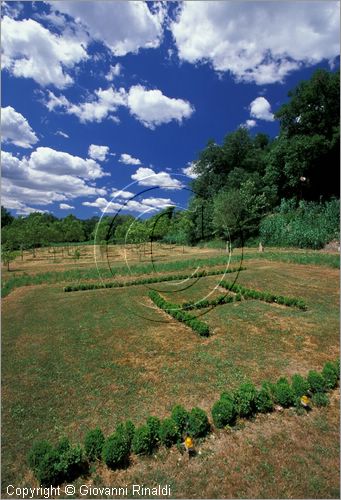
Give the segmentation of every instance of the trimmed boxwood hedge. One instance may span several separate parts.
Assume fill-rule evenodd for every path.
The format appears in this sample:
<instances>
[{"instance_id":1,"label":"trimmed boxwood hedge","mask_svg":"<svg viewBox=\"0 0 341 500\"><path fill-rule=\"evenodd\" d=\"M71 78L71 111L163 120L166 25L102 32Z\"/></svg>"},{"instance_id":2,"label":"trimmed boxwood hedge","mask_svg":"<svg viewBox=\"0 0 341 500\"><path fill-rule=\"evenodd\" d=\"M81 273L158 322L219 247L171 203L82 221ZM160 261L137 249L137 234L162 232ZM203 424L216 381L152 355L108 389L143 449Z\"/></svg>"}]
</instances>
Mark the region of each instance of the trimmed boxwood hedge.
<instances>
[{"instance_id":1,"label":"trimmed boxwood hedge","mask_svg":"<svg viewBox=\"0 0 341 500\"><path fill-rule=\"evenodd\" d=\"M214 425L218 428L222 428L228 425L231 426L235 421L237 414L234 398L232 394L228 393L222 393L220 400L216 402L213 406L211 411Z\"/></svg>"},{"instance_id":2,"label":"trimmed boxwood hedge","mask_svg":"<svg viewBox=\"0 0 341 500\"><path fill-rule=\"evenodd\" d=\"M105 442L103 447L102 454L103 460L110 469L115 469L122 468L128 465L129 461L130 447L128 441L125 436L122 432L116 432L108 437Z\"/></svg>"},{"instance_id":3,"label":"trimmed boxwood hedge","mask_svg":"<svg viewBox=\"0 0 341 500\"><path fill-rule=\"evenodd\" d=\"M255 299L263 301L270 303L276 303L290 307L296 307L302 310L306 310L307 309L306 305L303 300L291 297L286 297L284 296L256 290L250 289L239 284L234 283L223 280L220 284L222 287L237 294L239 294L245 299Z\"/></svg>"},{"instance_id":4,"label":"trimmed boxwood hedge","mask_svg":"<svg viewBox=\"0 0 341 500\"><path fill-rule=\"evenodd\" d=\"M182 435L185 432L188 426L189 412L181 405L175 405L172 409L171 413L171 417L176 424L179 431Z\"/></svg>"},{"instance_id":5,"label":"trimmed boxwood hedge","mask_svg":"<svg viewBox=\"0 0 341 500\"><path fill-rule=\"evenodd\" d=\"M171 418L166 418L161 421L159 433L160 437L161 444L165 445L166 447L170 447L181 439L181 434L175 421Z\"/></svg>"},{"instance_id":6,"label":"trimmed boxwood hedge","mask_svg":"<svg viewBox=\"0 0 341 500\"><path fill-rule=\"evenodd\" d=\"M235 406L237 413L240 417L248 417L253 415L256 409L256 404L257 392L255 386L251 382L247 382L242 384L234 393L234 400Z\"/></svg>"},{"instance_id":7,"label":"trimmed boxwood hedge","mask_svg":"<svg viewBox=\"0 0 341 500\"><path fill-rule=\"evenodd\" d=\"M93 461L97 459L100 459L105 439L103 432L98 428L96 428L87 432L84 442L85 451L87 456L90 461Z\"/></svg>"},{"instance_id":8,"label":"trimmed boxwood hedge","mask_svg":"<svg viewBox=\"0 0 341 500\"><path fill-rule=\"evenodd\" d=\"M193 274L176 274L144 278L123 282L90 283L79 284L75 285L68 285L64 287L64 292L73 292L80 291L101 289L110 288L115 288L139 285L156 283L161 282L177 280L183 280L189 278L193 278L217 275L224 274L228 274L245 270L245 267L238 267L225 270L215 270L207 271L205 270L199 271Z\"/></svg>"},{"instance_id":9,"label":"trimmed boxwood hedge","mask_svg":"<svg viewBox=\"0 0 341 500\"><path fill-rule=\"evenodd\" d=\"M188 313L182 310L178 306L167 301L157 292L153 290L149 292L149 296L156 306L163 310L177 320L184 323L201 336L205 337L209 336L209 328L207 324L200 320L199 320Z\"/></svg>"},{"instance_id":10,"label":"trimmed boxwood hedge","mask_svg":"<svg viewBox=\"0 0 341 500\"><path fill-rule=\"evenodd\" d=\"M334 363L328 362L323 366L322 374L314 371L310 371L307 378L297 375L292 376L292 384L285 378L281 378L274 384L263 382L262 387L258 390L250 383L244 383L232 393L223 391L219 400L212 406L212 417L215 428L221 428L234 425L237 417L247 418L258 412L266 413L272 411L275 402L285 407L297 405L300 410L304 411L300 404L300 396L309 385L309 389L312 393L312 406L325 406L329 404L329 399L326 391L331 389L330 384L336 386L339 379L339 360ZM189 412L180 405L175 405L172 410L171 417L161 421L156 417L147 417L147 423L136 429L133 423L129 421L118 425L114 434L107 438L104 443L101 457L109 468L115 469L128 466L131 451L137 454L150 455L161 444L169 447L176 443L186 436L194 438L204 438L211 430L210 423L204 410L195 407ZM89 465L80 446L72 446L65 437L55 447L46 441L34 442L28 456L28 463L38 481L43 485L57 485L67 481L72 481L82 474L87 472ZM88 461L98 457L102 442L102 434L98 428L86 434L85 443ZM337 378L335 383L335 373Z\"/></svg>"}]
</instances>

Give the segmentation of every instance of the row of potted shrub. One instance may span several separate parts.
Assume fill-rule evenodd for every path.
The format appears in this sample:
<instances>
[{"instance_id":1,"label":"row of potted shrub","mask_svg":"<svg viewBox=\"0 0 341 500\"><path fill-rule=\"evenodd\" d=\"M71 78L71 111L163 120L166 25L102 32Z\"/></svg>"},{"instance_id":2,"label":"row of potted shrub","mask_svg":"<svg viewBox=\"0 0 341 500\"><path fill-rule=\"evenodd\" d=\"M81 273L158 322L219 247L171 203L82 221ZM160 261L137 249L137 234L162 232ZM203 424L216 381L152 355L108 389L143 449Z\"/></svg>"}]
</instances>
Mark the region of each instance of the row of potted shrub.
<instances>
[{"instance_id":1,"label":"row of potted shrub","mask_svg":"<svg viewBox=\"0 0 341 500\"><path fill-rule=\"evenodd\" d=\"M199 271L193 274L175 274L163 276L159 276L144 278L123 282L90 283L86 283L74 285L68 285L64 287L64 292L72 292L79 291L100 289L111 288L117 288L122 287L139 285L156 283L160 282L178 280L182 280L190 278L194 278L217 275L228 274L241 271L247 269L244 267L238 267L225 270L212 270L208 271L206 270Z\"/></svg>"},{"instance_id":2,"label":"row of potted shrub","mask_svg":"<svg viewBox=\"0 0 341 500\"><path fill-rule=\"evenodd\" d=\"M209 337L209 326L204 322L198 319L187 312L182 310L180 305L174 304L167 301L156 291L153 290L149 292L149 296L156 306L163 310L177 320L184 323L201 336L205 337Z\"/></svg>"},{"instance_id":3,"label":"row of potted shrub","mask_svg":"<svg viewBox=\"0 0 341 500\"><path fill-rule=\"evenodd\" d=\"M161 444L168 448L175 444L181 445L186 437L203 438L213 429L205 411L196 407L189 411L180 405L174 405L170 417L161 420L154 416L149 416L144 425L136 428L130 420L119 424L113 434L106 438L99 428L88 431L84 441L84 448L78 445L72 446L67 438L63 438L55 447L46 441L35 442L28 456L28 463L38 481L43 485L54 485L73 480L89 471L89 464L101 459L111 469L125 468L129 465L131 452L140 455L151 455ZM294 405L299 413L306 411L301 405L301 397L307 395L311 397L311 406L326 406L329 401L326 392L336 387L339 379L340 365L339 360L335 362L327 362L324 366L322 372L310 371L306 378L300 375L293 375L291 383L285 378L281 378L274 384L265 381L259 389L249 382L241 384L236 390L222 393L220 398L213 406L211 412L214 427L221 429L233 426L239 418L249 418L258 413L270 413L276 404L286 408Z\"/></svg>"},{"instance_id":4,"label":"row of potted shrub","mask_svg":"<svg viewBox=\"0 0 341 500\"><path fill-rule=\"evenodd\" d=\"M290 307L296 307L303 310L307 310L307 307L303 300L292 297L288 297L267 292L259 291L248 288L242 285L230 282L223 280L219 285L228 290L241 295L244 299L255 299L271 303L275 303L283 305Z\"/></svg>"}]
</instances>

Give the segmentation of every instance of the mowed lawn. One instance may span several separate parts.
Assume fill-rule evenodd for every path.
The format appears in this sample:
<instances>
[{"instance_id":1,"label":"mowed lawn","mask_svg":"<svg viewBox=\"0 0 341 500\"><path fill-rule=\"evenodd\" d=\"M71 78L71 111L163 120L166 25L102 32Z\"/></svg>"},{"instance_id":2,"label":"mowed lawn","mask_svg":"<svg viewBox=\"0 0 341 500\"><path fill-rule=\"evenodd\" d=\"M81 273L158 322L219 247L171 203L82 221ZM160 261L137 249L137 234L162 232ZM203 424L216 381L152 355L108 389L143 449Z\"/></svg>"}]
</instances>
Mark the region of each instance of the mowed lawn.
<instances>
[{"instance_id":1,"label":"mowed lawn","mask_svg":"<svg viewBox=\"0 0 341 500\"><path fill-rule=\"evenodd\" d=\"M338 269L249 259L245 264L248 269L239 273L238 282L251 288L302 298L308 306L307 311L251 300L219 306L211 310L192 312L209 324L212 333L208 339L200 338L187 327L171 319L164 313L155 309L148 296L148 288L141 286L104 290L64 293L61 284L18 288L2 301L2 475L3 489L8 484L32 484L32 476L26 465L26 455L33 441L44 438L55 441L64 435L79 443L89 428L100 426L106 434L113 432L117 423L128 418L138 425L150 414L160 417L168 416L173 403L181 403L186 407L200 406L208 412L223 390L234 387L249 379L258 384L265 379L275 380L280 377L322 368L325 361L335 359L339 354L339 322ZM333 394L330 407L314 411L301 418L289 411L259 418L232 434L222 432L202 444L202 454L188 464L181 464L179 451L158 451L156 459L137 458L127 471L110 472L101 466L93 475L97 484L105 485L138 481L148 484L163 482L172 485L172 496L183 497L255 497L339 497L338 410L337 395ZM170 283L152 286L173 302L200 299L217 285L219 277L205 277L183 292L169 293ZM235 276L231 274L225 277L231 282Z\"/></svg>"}]
</instances>

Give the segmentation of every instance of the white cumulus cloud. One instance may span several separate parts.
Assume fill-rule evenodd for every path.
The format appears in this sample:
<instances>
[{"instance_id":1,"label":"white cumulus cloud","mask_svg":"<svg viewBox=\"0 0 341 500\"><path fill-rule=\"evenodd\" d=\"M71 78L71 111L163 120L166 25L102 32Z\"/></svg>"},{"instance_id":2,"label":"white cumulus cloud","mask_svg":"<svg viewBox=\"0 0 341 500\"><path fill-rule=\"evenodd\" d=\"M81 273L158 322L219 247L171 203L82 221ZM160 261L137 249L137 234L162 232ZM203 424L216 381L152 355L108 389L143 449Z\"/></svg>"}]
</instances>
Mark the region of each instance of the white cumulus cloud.
<instances>
[{"instance_id":1,"label":"white cumulus cloud","mask_svg":"<svg viewBox=\"0 0 341 500\"><path fill-rule=\"evenodd\" d=\"M67 210L74 209L75 207L71 205L63 203L60 203L59 206L59 208L63 210Z\"/></svg>"},{"instance_id":2,"label":"white cumulus cloud","mask_svg":"<svg viewBox=\"0 0 341 500\"><path fill-rule=\"evenodd\" d=\"M126 105L126 95L125 90L121 88L117 91L112 87L107 88L109 89L104 90L100 88L95 91L88 101L77 104L71 103L64 95L56 96L53 92L48 91L46 100L44 104L51 111L59 109L67 114L74 115L78 118L81 123L92 122L101 122L107 118L115 118L112 114L119 108L117 107Z\"/></svg>"},{"instance_id":3,"label":"white cumulus cloud","mask_svg":"<svg viewBox=\"0 0 341 500\"><path fill-rule=\"evenodd\" d=\"M272 112L271 111L271 106L267 99L261 96L253 100L250 104L250 116L253 118L259 119L267 121L274 121L274 116ZM248 120L249 122L253 122L253 120Z\"/></svg>"},{"instance_id":4,"label":"white cumulus cloud","mask_svg":"<svg viewBox=\"0 0 341 500\"><path fill-rule=\"evenodd\" d=\"M141 167L130 177L134 180L139 182L137 183L142 186L153 186L162 188L167 189L175 189L173 190L181 189L182 185L180 181L171 177L167 172L156 172L150 168Z\"/></svg>"},{"instance_id":5,"label":"white cumulus cloud","mask_svg":"<svg viewBox=\"0 0 341 500\"><path fill-rule=\"evenodd\" d=\"M1 130L4 143L10 143L23 148L30 148L39 140L24 116L10 106L1 109Z\"/></svg>"},{"instance_id":6,"label":"white cumulus cloud","mask_svg":"<svg viewBox=\"0 0 341 500\"><path fill-rule=\"evenodd\" d=\"M256 83L260 85L283 81L288 74L304 65L312 65L324 60L333 60L339 53L339 3L334 1L306 2L248 2L197 1L193 2L183 2L176 20L171 24L171 28L180 59L191 63L210 62L217 72L231 72L237 80Z\"/></svg>"},{"instance_id":7,"label":"white cumulus cloud","mask_svg":"<svg viewBox=\"0 0 341 500\"><path fill-rule=\"evenodd\" d=\"M195 110L188 101L178 98L171 98L163 94L159 89L149 90L140 85L135 85L130 88L128 92L122 87L117 90L112 86L104 90L101 88L95 90L94 94L89 97L87 101L76 104L72 103L62 94L58 96L51 91L47 91L47 96L44 103L47 108L51 111L60 110L65 113L77 116L81 123L92 122L101 122L105 119L110 119L117 122L118 118L113 114L121 107L127 107L132 115L145 126L152 129L162 124L168 123L174 120L181 123L183 119L190 117Z\"/></svg>"},{"instance_id":8,"label":"white cumulus cloud","mask_svg":"<svg viewBox=\"0 0 341 500\"><path fill-rule=\"evenodd\" d=\"M107 154L108 156L109 151L109 147L107 146L103 146L91 144L88 150L88 154L91 159L101 161L105 161Z\"/></svg>"},{"instance_id":9,"label":"white cumulus cloud","mask_svg":"<svg viewBox=\"0 0 341 500\"><path fill-rule=\"evenodd\" d=\"M141 163L141 161L137 158L132 157L131 155L127 153L123 153L120 157L119 162L129 165L140 165Z\"/></svg>"},{"instance_id":10,"label":"white cumulus cloud","mask_svg":"<svg viewBox=\"0 0 341 500\"><path fill-rule=\"evenodd\" d=\"M171 206L175 206L176 204L171 199L150 197L151 198L146 198L141 201L143 204L152 207L159 209L163 209Z\"/></svg>"},{"instance_id":11,"label":"white cumulus cloud","mask_svg":"<svg viewBox=\"0 0 341 500\"><path fill-rule=\"evenodd\" d=\"M164 9L161 3L155 6L152 13L147 2L133 1L120 1L110 2L106 1L86 2L73 2L58 1L50 3L51 7L69 15L84 26L92 38L103 42L112 52L115 56L124 56L129 53L136 53L142 48L155 48L159 46L162 36L162 26L164 15Z\"/></svg>"},{"instance_id":12,"label":"white cumulus cloud","mask_svg":"<svg viewBox=\"0 0 341 500\"><path fill-rule=\"evenodd\" d=\"M81 205L90 207L97 208L103 213L115 213L120 210L128 212L139 213L146 213L158 211L170 206L174 206L175 204L171 199L167 198L153 198L153 197L142 199L141 201L131 200L127 201L123 199L113 200L115 201L110 201L103 197L99 197L93 202L84 201Z\"/></svg>"},{"instance_id":13,"label":"white cumulus cloud","mask_svg":"<svg viewBox=\"0 0 341 500\"><path fill-rule=\"evenodd\" d=\"M64 152L55 151L50 148L38 148L28 157L18 158L5 151L2 152L2 188L3 204L9 208L18 202L22 208L30 204L43 205L48 205L56 201L64 202L82 196L97 196L106 194L106 190L87 183L88 179L95 179L106 175L93 160L83 159Z\"/></svg>"},{"instance_id":14,"label":"white cumulus cloud","mask_svg":"<svg viewBox=\"0 0 341 500\"><path fill-rule=\"evenodd\" d=\"M112 191L111 196L120 199L128 199L133 197L134 195L133 193L125 190L119 190L114 188Z\"/></svg>"},{"instance_id":15,"label":"white cumulus cloud","mask_svg":"<svg viewBox=\"0 0 341 500\"><path fill-rule=\"evenodd\" d=\"M94 179L102 177L106 175L101 168L99 164L92 159L83 159L65 152L60 152L48 147L38 147L31 155L29 161L29 166L34 169L39 171L61 175L75 175L87 179Z\"/></svg>"},{"instance_id":16,"label":"white cumulus cloud","mask_svg":"<svg viewBox=\"0 0 341 500\"><path fill-rule=\"evenodd\" d=\"M144 87L140 85L136 85L131 87L128 94L128 106L131 114L145 126L152 129L159 125L175 120L181 123L184 118L189 118L194 111L194 109L189 102L182 99L174 98L170 98L166 96L158 89L152 90L148 90Z\"/></svg>"},{"instance_id":17,"label":"white cumulus cloud","mask_svg":"<svg viewBox=\"0 0 341 500\"><path fill-rule=\"evenodd\" d=\"M58 36L52 33L35 20L31 19L16 20L4 15L2 22L1 38L2 52L2 67L7 70L15 77L33 78L41 86L52 85L58 88L63 88L73 83L73 78L69 73L76 64L88 58L84 43L75 36L69 33Z\"/></svg>"},{"instance_id":18,"label":"white cumulus cloud","mask_svg":"<svg viewBox=\"0 0 341 500\"><path fill-rule=\"evenodd\" d=\"M254 128L257 124L256 120L252 119L247 119L243 124L242 122L241 127L248 129Z\"/></svg>"}]
</instances>

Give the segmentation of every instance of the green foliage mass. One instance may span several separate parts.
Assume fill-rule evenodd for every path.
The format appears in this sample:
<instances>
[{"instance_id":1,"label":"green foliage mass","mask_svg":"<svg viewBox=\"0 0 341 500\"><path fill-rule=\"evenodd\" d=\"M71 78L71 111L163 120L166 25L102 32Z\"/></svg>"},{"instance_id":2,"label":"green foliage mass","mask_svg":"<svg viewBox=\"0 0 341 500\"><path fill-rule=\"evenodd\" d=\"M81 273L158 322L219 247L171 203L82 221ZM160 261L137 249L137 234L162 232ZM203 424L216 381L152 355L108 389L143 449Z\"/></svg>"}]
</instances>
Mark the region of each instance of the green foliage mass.
<instances>
[{"instance_id":1,"label":"green foliage mass","mask_svg":"<svg viewBox=\"0 0 341 500\"><path fill-rule=\"evenodd\" d=\"M296 398L299 398L305 395L306 395L309 390L309 383L306 378L305 378L298 374L296 374L292 376L292 389Z\"/></svg>"},{"instance_id":2,"label":"green foliage mass","mask_svg":"<svg viewBox=\"0 0 341 500\"><path fill-rule=\"evenodd\" d=\"M301 201L298 203L293 199L289 200L283 200L280 206L275 210L273 214L267 216L261 221L259 230L261 239L266 245L273 246L280 246L319 249L332 240L339 238L340 207L339 200L334 199L324 203Z\"/></svg>"},{"instance_id":3,"label":"green foliage mass","mask_svg":"<svg viewBox=\"0 0 341 500\"><path fill-rule=\"evenodd\" d=\"M261 388L257 393L255 401L255 405L256 411L257 411L261 413L267 413L272 411L273 409L273 401L271 396L271 392L266 384L263 384Z\"/></svg>"},{"instance_id":4,"label":"green foliage mass","mask_svg":"<svg viewBox=\"0 0 341 500\"><path fill-rule=\"evenodd\" d=\"M252 383L248 382L241 385L234 393L234 400L237 413L240 417L249 417L255 412L256 408L256 404L257 392L255 387Z\"/></svg>"},{"instance_id":5,"label":"green foliage mass","mask_svg":"<svg viewBox=\"0 0 341 500\"><path fill-rule=\"evenodd\" d=\"M33 471L36 477L41 484L47 486L51 485L55 486L65 481L72 481L86 469L83 449L78 445L72 446L67 438L64 438L54 447L46 441L42 441L34 443L28 456L28 464Z\"/></svg>"},{"instance_id":6,"label":"green foliage mass","mask_svg":"<svg viewBox=\"0 0 341 500\"><path fill-rule=\"evenodd\" d=\"M293 390L291 386L286 378L280 378L273 388L275 402L279 404L285 408L290 406L294 403L295 399L295 395Z\"/></svg>"},{"instance_id":7,"label":"green foliage mass","mask_svg":"<svg viewBox=\"0 0 341 500\"><path fill-rule=\"evenodd\" d=\"M116 469L125 467L129 461L129 457L130 449L129 442L125 434L120 431L116 431L116 432L107 438L104 444L102 452L102 456L103 460L108 467L112 469Z\"/></svg>"},{"instance_id":8,"label":"green foliage mass","mask_svg":"<svg viewBox=\"0 0 341 500\"><path fill-rule=\"evenodd\" d=\"M338 382L339 376L339 369L336 363L330 362L326 362L324 366L322 371L322 375L324 379L326 388L328 389L332 389L336 387Z\"/></svg>"},{"instance_id":9,"label":"green foliage mass","mask_svg":"<svg viewBox=\"0 0 341 500\"><path fill-rule=\"evenodd\" d=\"M326 382L323 376L319 373L313 370L309 372L307 378L309 385L310 390L314 393L323 392L326 390Z\"/></svg>"},{"instance_id":10,"label":"green foliage mass","mask_svg":"<svg viewBox=\"0 0 341 500\"><path fill-rule=\"evenodd\" d=\"M212 416L214 425L218 428L222 428L228 425L232 425L236 419L237 413L234 399L232 394L225 393L221 395L221 399L214 404L212 408Z\"/></svg>"},{"instance_id":11,"label":"green foliage mass","mask_svg":"<svg viewBox=\"0 0 341 500\"><path fill-rule=\"evenodd\" d=\"M161 423L159 432L160 438L161 443L167 447L171 446L180 440L181 436L180 432L176 423L172 418L165 418Z\"/></svg>"},{"instance_id":12,"label":"green foliage mass","mask_svg":"<svg viewBox=\"0 0 341 500\"><path fill-rule=\"evenodd\" d=\"M152 453L155 445L155 437L152 430L151 430L150 426L146 425L142 425L136 429L132 442L132 451L137 454L148 455Z\"/></svg>"},{"instance_id":13,"label":"green foliage mass","mask_svg":"<svg viewBox=\"0 0 341 500\"><path fill-rule=\"evenodd\" d=\"M183 434L187 428L188 424L189 414L187 410L181 405L175 405L172 409L171 413L171 417L176 424L178 429L181 434Z\"/></svg>"},{"instance_id":14,"label":"green foliage mass","mask_svg":"<svg viewBox=\"0 0 341 500\"><path fill-rule=\"evenodd\" d=\"M84 444L85 451L88 458L91 461L98 459L100 459L102 452L103 447L105 440L103 433L100 428L96 428L96 429L88 431L85 437Z\"/></svg>"},{"instance_id":15,"label":"green foliage mass","mask_svg":"<svg viewBox=\"0 0 341 500\"><path fill-rule=\"evenodd\" d=\"M195 438L198 437L202 437L206 436L210 429L210 425L205 411L199 408L195 407L190 411L188 421L188 432L190 436Z\"/></svg>"}]
</instances>

